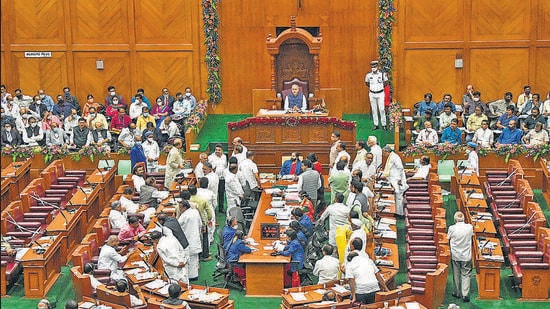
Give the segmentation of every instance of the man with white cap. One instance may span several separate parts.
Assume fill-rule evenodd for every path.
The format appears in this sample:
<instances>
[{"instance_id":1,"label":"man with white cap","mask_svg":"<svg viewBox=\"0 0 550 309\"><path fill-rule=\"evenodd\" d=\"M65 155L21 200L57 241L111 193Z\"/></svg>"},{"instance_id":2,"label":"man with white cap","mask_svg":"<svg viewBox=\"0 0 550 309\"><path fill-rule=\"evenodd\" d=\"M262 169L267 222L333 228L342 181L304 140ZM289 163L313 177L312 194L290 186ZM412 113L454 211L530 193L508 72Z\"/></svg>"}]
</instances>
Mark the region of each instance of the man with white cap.
<instances>
[{"instance_id":1,"label":"man with white cap","mask_svg":"<svg viewBox=\"0 0 550 309\"><path fill-rule=\"evenodd\" d=\"M379 70L378 67L379 62L375 60L370 63L371 68L371 72L367 73L365 79L365 83L368 88L369 86L369 98L370 100L372 117L373 117L374 126L373 130L379 129L379 125L378 114L380 114L380 118L383 129L387 131L385 110L384 101L385 99L384 88L389 82L387 75Z\"/></svg>"},{"instance_id":2,"label":"man with white cap","mask_svg":"<svg viewBox=\"0 0 550 309\"><path fill-rule=\"evenodd\" d=\"M479 161L477 151L476 153L477 144L473 142L468 142L467 145L466 153L468 156L467 164L466 167L475 171L478 176L479 176Z\"/></svg>"},{"instance_id":3,"label":"man with white cap","mask_svg":"<svg viewBox=\"0 0 550 309\"><path fill-rule=\"evenodd\" d=\"M406 181L406 177L403 166L401 158L395 153L391 147L385 146L382 151L388 156L383 173L382 178L388 180L392 186L394 190L396 205L396 214L402 217L404 213L403 206L403 194L409 187Z\"/></svg>"}]
</instances>

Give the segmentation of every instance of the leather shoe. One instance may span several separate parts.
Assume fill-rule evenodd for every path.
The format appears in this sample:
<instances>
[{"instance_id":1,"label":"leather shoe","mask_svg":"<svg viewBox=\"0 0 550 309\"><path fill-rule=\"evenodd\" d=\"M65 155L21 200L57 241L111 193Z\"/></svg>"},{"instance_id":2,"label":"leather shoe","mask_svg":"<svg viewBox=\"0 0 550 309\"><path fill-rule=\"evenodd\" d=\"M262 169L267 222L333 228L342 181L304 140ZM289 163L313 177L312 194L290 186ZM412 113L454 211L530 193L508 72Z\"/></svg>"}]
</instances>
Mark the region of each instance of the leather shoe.
<instances>
[{"instance_id":1,"label":"leather shoe","mask_svg":"<svg viewBox=\"0 0 550 309\"><path fill-rule=\"evenodd\" d=\"M464 297L461 299L465 302L470 302L470 301L469 297Z\"/></svg>"},{"instance_id":2,"label":"leather shoe","mask_svg":"<svg viewBox=\"0 0 550 309\"><path fill-rule=\"evenodd\" d=\"M373 129L373 130L377 130L380 128L378 126L374 126Z\"/></svg>"},{"instance_id":3,"label":"leather shoe","mask_svg":"<svg viewBox=\"0 0 550 309\"><path fill-rule=\"evenodd\" d=\"M454 293L452 293L452 296L455 298L462 298L460 296Z\"/></svg>"},{"instance_id":4,"label":"leather shoe","mask_svg":"<svg viewBox=\"0 0 550 309\"><path fill-rule=\"evenodd\" d=\"M202 258L201 261L203 262L207 262L212 260L213 258L209 256L210 257L204 258Z\"/></svg>"},{"instance_id":5,"label":"leather shoe","mask_svg":"<svg viewBox=\"0 0 550 309\"><path fill-rule=\"evenodd\" d=\"M387 131L388 130L387 126L384 126L382 127L384 131Z\"/></svg>"}]
</instances>

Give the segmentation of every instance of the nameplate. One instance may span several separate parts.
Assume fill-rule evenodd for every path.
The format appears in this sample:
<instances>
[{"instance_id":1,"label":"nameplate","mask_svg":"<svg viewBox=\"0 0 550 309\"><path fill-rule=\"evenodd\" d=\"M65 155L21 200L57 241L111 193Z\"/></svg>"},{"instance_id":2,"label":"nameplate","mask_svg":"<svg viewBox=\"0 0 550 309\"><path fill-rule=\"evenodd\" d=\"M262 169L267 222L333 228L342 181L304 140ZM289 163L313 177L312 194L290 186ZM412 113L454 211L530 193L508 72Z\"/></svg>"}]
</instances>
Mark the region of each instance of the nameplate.
<instances>
[{"instance_id":1,"label":"nameplate","mask_svg":"<svg viewBox=\"0 0 550 309\"><path fill-rule=\"evenodd\" d=\"M24 52L24 57L27 58L51 58L52 56L52 52Z\"/></svg>"},{"instance_id":2,"label":"nameplate","mask_svg":"<svg viewBox=\"0 0 550 309\"><path fill-rule=\"evenodd\" d=\"M280 237L280 224L276 223L261 223L261 239L279 239Z\"/></svg>"}]
</instances>

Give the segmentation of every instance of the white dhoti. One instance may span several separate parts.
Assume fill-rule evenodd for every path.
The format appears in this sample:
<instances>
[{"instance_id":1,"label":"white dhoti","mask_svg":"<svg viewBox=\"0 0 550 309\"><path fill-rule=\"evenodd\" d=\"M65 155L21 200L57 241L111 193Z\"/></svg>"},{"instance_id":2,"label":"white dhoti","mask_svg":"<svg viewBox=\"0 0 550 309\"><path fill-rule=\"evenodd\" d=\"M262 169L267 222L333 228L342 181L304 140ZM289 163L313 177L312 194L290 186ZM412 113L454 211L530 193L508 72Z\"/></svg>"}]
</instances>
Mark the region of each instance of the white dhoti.
<instances>
[{"instance_id":1,"label":"white dhoti","mask_svg":"<svg viewBox=\"0 0 550 309\"><path fill-rule=\"evenodd\" d=\"M409 187L405 180L402 180L402 185L398 185L399 179L390 178L389 181L391 184L394 190L396 207L396 214L402 216L404 215L404 211L403 198L404 193L408 188Z\"/></svg>"},{"instance_id":2,"label":"white dhoti","mask_svg":"<svg viewBox=\"0 0 550 309\"><path fill-rule=\"evenodd\" d=\"M200 252L198 253L190 253L188 265L187 269L188 273L188 278L198 278L199 274L199 256Z\"/></svg>"}]
</instances>

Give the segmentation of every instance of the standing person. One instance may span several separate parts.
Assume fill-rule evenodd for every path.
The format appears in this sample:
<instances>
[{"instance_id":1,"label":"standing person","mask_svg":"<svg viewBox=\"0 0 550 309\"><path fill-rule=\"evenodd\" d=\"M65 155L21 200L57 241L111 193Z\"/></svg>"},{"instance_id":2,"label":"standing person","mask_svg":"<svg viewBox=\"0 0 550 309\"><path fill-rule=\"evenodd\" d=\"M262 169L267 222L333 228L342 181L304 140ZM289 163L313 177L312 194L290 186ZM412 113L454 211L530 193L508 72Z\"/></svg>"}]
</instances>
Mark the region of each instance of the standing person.
<instances>
[{"instance_id":1,"label":"standing person","mask_svg":"<svg viewBox=\"0 0 550 309\"><path fill-rule=\"evenodd\" d=\"M329 168L333 168L336 162L336 159L338 155L339 151L337 148L341 141L340 138L340 132L338 131L333 131L330 138L332 143L330 150L329 157Z\"/></svg>"},{"instance_id":2,"label":"standing person","mask_svg":"<svg viewBox=\"0 0 550 309\"><path fill-rule=\"evenodd\" d=\"M227 166L227 157L224 155L222 145L220 144L216 144L214 153L208 156L208 160L211 164L213 169L218 176L219 179L218 184L218 190L217 194L218 200L218 212L224 213L224 201L225 183L224 172Z\"/></svg>"},{"instance_id":3,"label":"standing person","mask_svg":"<svg viewBox=\"0 0 550 309\"><path fill-rule=\"evenodd\" d=\"M190 202L194 203L198 206L198 210L201 216L202 226L202 257L201 261L209 261L213 259L210 257L208 235L208 230L215 227L210 224L212 217L213 219L213 214L207 200L197 195L197 187L194 185L189 185L188 190L191 196L189 200Z\"/></svg>"},{"instance_id":4,"label":"standing person","mask_svg":"<svg viewBox=\"0 0 550 309\"><path fill-rule=\"evenodd\" d=\"M242 186L239 180L237 175L238 169L238 165L230 165L227 172L225 174L225 183L227 199L227 209L228 213L231 208L240 205L241 201L244 197L244 191Z\"/></svg>"},{"instance_id":5,"label":"standing person","mask_svg":"<svg viewBox=\"0 0 550 309\"><path fill-rule=\"evenodd\" d=\"M252 194L252 191L257 191L262 189L260 180L259 176L259 172L256 163L254 162L254 158L255 152L251 151L247 151L247 158L239 165L239 169L242 173L246 180L247 185L249 189L250 194ZM246 189L245 191L245 197L246 195Z\"/></svg>"},{"instance_id":6,"label":"standing person","mask_svg":"<svg viewBox=\"0 0 550 309\"><path fill-rule=\"evenodd\" d=\"M397 215L402 216L404 215L403 206L403 193L407 190L409 186L407 184L404 169L401 158L388 145L383 148L384 153L388 156L382 177L388 180L392 186L394 190L396 205L396 211Z\"/></svg>"},{"instance_id":7,"label":"standing person","mask_svg":"<svg viewBox=\"0 0 550 309\"><path fill-rule=\"evenodd\" d=\"M373 130L379 130L379 120L378 118L380 113L380 119L383 129L387 131L385 109L384 102L385 98L384 87L388 85L389 81L386 73L381 72L378 67L379 62L375 60L370 63L371 68L371 72L367 73L365 79L365 83L368 88L369 86L369 96L371 107L371 111L373 119L374 125Z\"/></svg>"},{"instance_id":8,"label":"standing person","mask_svg":"<svg viewBox=\"0 0 550 309\"><path fill-rule=\"evenodd\" d=\"M461 298L465 302L469 302L470 282L470 278L472 267L472 243L473 229L472 225L464 222L464 214L458 210L454 216L455 224L450 226L448 229L448 237L450 244L453 273L454 291L452 296L456 298Z\"/></svg>"},{"instance_id":9,"label":"standing person","mask_svg":"<svg viewBox=\"0 0 550 309\"><path fill-rule=\"evenodd\" d=\"M160 213L157 217L159 223L164 227L166 227L172 230L172 234L177 238L180 244L184 249L188 248L189 244L188 240L176 218L174 217L169 216L164 213Z\"/></svg>"},{"instance_id":10,"label":"standing person","mask_svg":"<svg viewBox=\"0 0 550 309\"><path fill-rule=\"evenodd\" d=\"M348 220L348 215L350 210L344 203L344 195L341 193L336 193L332 204L328 206L319 219L317 224L322 224L327 217L329 218L329 239L328 241L330 245L335 246L336 244L336 231L337 227L347 224Z\"/></svg>"},{"instance_id":11,"label":"standing person","mask_svg":"<svg viewBox=\"0 0 550 309\"><path fill-rule=\"evenodd\" d=\"M376 136L369 136L367 142L367 144L370 149L370 153L372 153L374 157L373 158L373 163L375 167L375 171L382 167L382 148L378 145L377 138Z\"/></svg>"},{"instance_id":12,"label":"standing person","mask_svg":"<svg viewBox=\"0 0 550 309\"><path fill-rule=\"evenodd\" d=\"M147 162L147 170L149 173L158 171L158 162L160 154L160 149L158 143L154 139L153 132L148 132L144 135L146 136L146 141L142 145L143 149Z\"/></svg>"},{"instance_id":13,"label":"standing person","mask_svg":"<svg viewBox=\"0 0 550 309\"><path fill-rule=\"evenodd\" d=\"M467 144L466 155L468 156L467 163L467 168L474 170L477 175L479 176L479 161L477 151L476 153L477 144L473 142L468 142Z\"/></svg>"},{"instance_id":14,"label":"standing person","mask_svg":"<svg viewBox=\"0 0 550 309\"><path fill-rule=\"evenodd\" d=\"M366 142L362 140L358 141L357 141L355 145L356 155L353 162L352 163L352 169L356 169L355 168L359 163L364 162L365 159L368 152L367 153L366 146Z\"/></svg>"},{"instance_id":15,"label":"standing person","mask_svg":"<svg viewBox=\"0 0 550 309\"><path fill-rule=\"evenodd\" d=\"M163 263L164 270L170 279L178 281L187 284L189 283L188 271L189 255L189 248L183 248L177 238L173 234L172 230L167 227L163 227L162 232L163 235L158 242L156 249ZM156 234L153 238L159 237Z\"/></svg>"},{"instance_id":16,"label":"standing person","mask_svg":"<svg viewBox=\"0 0 550 309\"><path fill-rule=\"evenodd\" d=\"M199 164L198 162L194 170L194 173L196 177L197 181L201 178L205 176L203 170L203 165L208 162L208 155L204 152L199 155Z\"/></svg>"},{"instance_id":17,"label":"standing person","mask_svg":"<svg viewBox=\"0 0 550 309\"><path fill-rule=\"evenodd\" d=\"M338 279L339 267L339 260L332 256L334 249L333 245L326 244L322 247L323 257L315 263L313 274L319 278L318 284L322 284L330 281Z\"/></svg>"},{"instance_id":18,"label":"standing person","mask_svg":"<svg viewBox=\"0 0 550 309\"><path fill-rule=\"evenodd\" d=\"M357 252L351 252L347 258L347 262L345 266L345 278L349 280L351 292L352 302L359 302L363 304L374 303L376 292L380 290L380 285L386 291L388 290L379 270L371 259L367 256L361 255Z\"/></svg>"},{"instance_id":19,"label":"standing person","mask_svg":"<svg viewBox=\"0 0 550 309\"><path fill-rule=\"evenodd\" d=\"M242 147L242 153L246 158L246 154L248 150L248 149L243 143L243 141L241 137L235 137L232 142L232 144L235 146L233 147L240 146ZM235 151L233 151L232 156L234 156L236 155Z\"/></svg>"},{"instance_id":20,"label":"standing person","mask_svg":"<svg viewBox=\"0 0 550 309\"><path fill-rule=\"evenodd\" d=\"M189 281L194 281L198 280L199 272L199 256L202 251L201 234L202 224L201 217L197 209L192 209L188 201L184 200L179 203L183 213L179 216L178 221L189 242L189 254L188 273Z\"/></svg>"},{"instance_id":21,"label":"standing person","mask_svg":"<svg viewBox=\"0 0 550 309\"><path fill-rule=\"evenodd\" d=\"M314 206L318 205L317 204L318 194L318 190L321 186L321 176L316 170L312 169L312 162L306 158L302 163L303 169L304 171L299 175L298 180L298 191L305 191L309 196Z\"/></svg>"},{"instance_id":22,"label":"standing person","mask_svg":"<svg viewBox=\"0 0 550 309\"><path fill-rule=\"evenodd\" d=\"M335 164L336 171L331 174L328 180L331 191L331 199L333 202L335 198L335 194L340 193L344 195L344 202L346 201L349 194L349 186L351 179L351 174L349 170L345 170L346 164L347 166L347 161L340 161Z\"/></svg>"},{"instance_id":23,"label":"standing person","mask_svg":"<svg viewBox=\"0 0 550 309\"><path fill-rule=\"evenodd\" d=\"M180 172L180 170L184 168L184 159L181 152L181 149L183 145L183 141L179 138L174 140L174 145L170 151L167 157L166 162L165 185L169 189L174 180L176 175Z\"/></svg>"}]
</instances>

